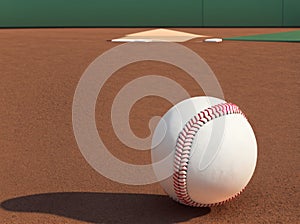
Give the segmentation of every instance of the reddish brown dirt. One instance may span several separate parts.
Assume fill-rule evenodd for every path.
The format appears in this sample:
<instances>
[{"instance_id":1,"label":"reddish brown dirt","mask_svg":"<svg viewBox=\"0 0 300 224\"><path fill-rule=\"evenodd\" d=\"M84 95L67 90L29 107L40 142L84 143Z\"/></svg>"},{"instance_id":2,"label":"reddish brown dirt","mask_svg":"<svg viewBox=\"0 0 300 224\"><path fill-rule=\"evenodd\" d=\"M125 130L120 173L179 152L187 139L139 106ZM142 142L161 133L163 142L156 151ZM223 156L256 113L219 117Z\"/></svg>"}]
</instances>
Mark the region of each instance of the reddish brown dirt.
<instances>
[{"instance_id":1,"label":"reddish brown dirt","mask_svg":"<svg viewBox=\"0 0 300 224\"><path fill-rule=\"evenodd\" d=\"M118 45L105 40L145 29L2 29L0 33L0 144L1 149L0 190L0 223L116 223L296 223L300 220L299 201L299 95L300 43L226 42L219 44L200 43L197 39L184 44L204 58L216 74L225 94L226 99L240 106L252 125L257 137L259 153L257 168L254 175L245 192L235 200L222 206L209 209L190 208L179 205L167 197L158 184L143 186L129 186L112 182L99 174L91 168L80 153L73 134L72 125L72 101L76 86L84 70L100 54ZM114 155L125 161L137 164L144 164L150 161L149 152L137 152L126 147L117 139L113 132L109 114L112 101L119 89L129 81L144 74L144 72L163 75L174 79L195 96L203 93L187 74L169 65L152 62L144 62L124 67L107 81L98 98L96 115L99 132L105 143ZM171 106L166 101L152 97L147 97L136 104L131 113L131 122L134 132L141 137L147 137L148 131L146 123L152 115L161 115ZM293 29L178 29L185 31L223 37L284 31Z\"/></svg>"}]
</instances>

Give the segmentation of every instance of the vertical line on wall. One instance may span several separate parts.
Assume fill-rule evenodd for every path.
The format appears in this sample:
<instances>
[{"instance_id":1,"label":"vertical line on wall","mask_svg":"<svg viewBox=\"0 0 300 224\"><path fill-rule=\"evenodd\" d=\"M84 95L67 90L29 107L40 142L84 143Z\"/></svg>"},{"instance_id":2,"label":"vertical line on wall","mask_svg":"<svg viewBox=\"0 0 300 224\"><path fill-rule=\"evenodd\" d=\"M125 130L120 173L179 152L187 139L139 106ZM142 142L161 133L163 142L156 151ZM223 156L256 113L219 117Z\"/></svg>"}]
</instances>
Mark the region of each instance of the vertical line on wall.
<instances>
[{"instance_id":1,"label":"vertical line on wall","mask_svg":"<svg viewBox=\"0 0 300 224\"><path fill-rule=\"evenodd\" d=\"M284 21L284 15L285 17L284 8L284 0L282 0L282 27L284 27L285 26Z\"/></svg>"},{"instance_id":2,"label":"vertical line on wall","mask_svg":"<svg viewBox=\"0 0 300 224\"><path fill-rule=\"evenodd\" d=\"M204 20L204 1L206 0L202 0L202 27L206 26L205 25Z\"/></svg>"}]
</instances>

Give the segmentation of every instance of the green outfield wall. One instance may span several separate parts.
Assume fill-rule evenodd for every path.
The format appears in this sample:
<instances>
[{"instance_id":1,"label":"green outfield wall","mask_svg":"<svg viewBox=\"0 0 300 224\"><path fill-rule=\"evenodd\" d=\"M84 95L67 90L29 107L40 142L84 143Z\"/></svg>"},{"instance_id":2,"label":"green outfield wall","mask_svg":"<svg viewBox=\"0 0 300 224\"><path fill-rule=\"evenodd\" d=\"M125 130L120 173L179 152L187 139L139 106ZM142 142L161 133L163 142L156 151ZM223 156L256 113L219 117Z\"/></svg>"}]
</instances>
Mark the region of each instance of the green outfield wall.
<instances>
[{"instance_id":1,"label":"green outfield wall","mask_svg":"<svg viewBox=\"0 0 300 224\"><path fill-rule=\"evenodd\" d=\"M282 0L205 0L204 3L204 20L206 26L228 26L226 25L235 26L281 26L283 18L282 9Z\"/></svg>"},{"instance_id":2,"label":"green outfield wall","mask_svg":"<svg viewBox=\"0 0 300 224\"><path fill-rule=\"evenodd\" d=\"M0 0L0 27L107 27L194 27L239 27L243 26L250 27L269 27L300 26L300 0L150 0L44 0Z\"/></svg>"},{"instance_id":3,"label":"green outfield wall","mask_svg":"<svg viewBox=\"0 0 300 224\"><path fill-rule=\"evenodd\" d=\"M284 26L300 26L300 0L284 0L283 3L283 22Z\"/></svg>"}]
</instances>

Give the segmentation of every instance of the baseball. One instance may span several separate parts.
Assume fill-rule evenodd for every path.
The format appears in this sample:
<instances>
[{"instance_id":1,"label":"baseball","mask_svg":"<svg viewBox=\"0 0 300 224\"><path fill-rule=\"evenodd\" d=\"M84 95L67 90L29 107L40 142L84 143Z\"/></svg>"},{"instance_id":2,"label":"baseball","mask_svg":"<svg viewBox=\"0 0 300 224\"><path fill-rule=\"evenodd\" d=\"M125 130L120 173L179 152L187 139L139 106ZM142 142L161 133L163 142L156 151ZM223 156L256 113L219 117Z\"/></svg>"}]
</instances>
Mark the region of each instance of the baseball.
<instances>
[{"instance_id":1,"label":"baseball","mask_svg":"<svg viewBox=\"0 0 300 224\"><path fill-rule=\"evenodd\" d=\"M170 173L169 177L160 182L161 186L170 197L182 204L195 207L208 207L222 204L238 196L244 189L249 182L254 172L257 159L257 145L254 133L247 119L240 109L235 105L214 97L201 96L185 100L172 107L160 120L155 129L152 140L152 144L151 155L153 163L164 160L167 156L173 158L160 167L154 167L154 172L158 178L164 173Z\"/></svg>"}]
</instances>

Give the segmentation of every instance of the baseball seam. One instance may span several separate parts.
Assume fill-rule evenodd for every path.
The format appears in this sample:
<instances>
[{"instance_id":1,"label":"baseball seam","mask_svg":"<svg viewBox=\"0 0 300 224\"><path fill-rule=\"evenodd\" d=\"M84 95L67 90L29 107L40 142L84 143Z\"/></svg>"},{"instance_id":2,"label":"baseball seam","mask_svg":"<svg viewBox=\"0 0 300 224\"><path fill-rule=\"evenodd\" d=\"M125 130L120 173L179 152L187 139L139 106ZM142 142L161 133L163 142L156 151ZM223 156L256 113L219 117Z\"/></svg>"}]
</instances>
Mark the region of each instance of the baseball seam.
<instances>
[{"instance_id":1,"label":"baseball seam","mask_svg":"<svg viewBox=\"0 0 300 224\"><path fill-rule=\"evenodd\" d=\"M187 189L187 174L190 155L194 139L197 133L205 124L214 119L223 116L230 114L240 114L246 117L239 108L235 104L229 103L223 103L211 107L199 112L199 113L190 119L183 128L178 137L175 148L174 170L173 177L173 188L177 197L176 200L181 203L187 205L195 207L209 207L223 204L226 202L231 200L240 194L244 189L243 189L232 197L226 200L217 203L207 204L203 204L193 201L190 196Z\"/></svg>"}]
</instances>

